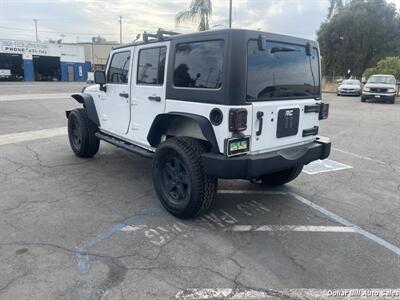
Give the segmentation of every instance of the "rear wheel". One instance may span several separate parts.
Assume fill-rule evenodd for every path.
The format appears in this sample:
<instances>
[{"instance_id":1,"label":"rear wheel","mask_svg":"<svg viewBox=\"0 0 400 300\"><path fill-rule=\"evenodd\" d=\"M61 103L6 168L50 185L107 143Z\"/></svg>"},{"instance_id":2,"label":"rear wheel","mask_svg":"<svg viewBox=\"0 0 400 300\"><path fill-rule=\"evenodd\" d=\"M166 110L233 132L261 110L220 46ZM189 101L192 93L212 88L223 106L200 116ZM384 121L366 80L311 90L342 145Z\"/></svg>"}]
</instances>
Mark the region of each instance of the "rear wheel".
<instances>
[{"instance_id":1,"label":"rear wheel","mask_svg":"<svg viewBox=\"0 0 400 300\"><path fill-rule=\"evenodd\" d=\"M277 172L262 176L260 178L263 185L274 187L275 186L279 186L289 182L293 180L298 177L301 172L303 168L303 165L298 165L298 166L288 169Z\"/></svg>"},{"instance_id":2,"label":"rear wheel","mask_svg":"<svg viewBox=\"0 0 400 300\"><path fill-rule=\"evenodd\" d=\"M95 134L98 129L94 123L88 119L85 109L79 108L81 109L75 109L71 111L68 117L68 133L70 145L75 154L79 157L86 158L94 156L98 152L100 141L96 138Z\"/></svg>"},{"instance_id":3,"label":"rear wheel","mask_svg":"<svg viewBox=\"0 0 400 300\"><path fill-rule=\"evenodd\" d=\"M211 205L215 196L217 188L217 179L211 177L206 174L201 160L201 154L206 151L206 147L202 142L192 138L184 137L175 137L167 140L160 145L156 152L153 163L153 181L157 195L161 203L170 213L179 218L192 218L200 215L207 211Z\"/></svg>"}]
</instances>

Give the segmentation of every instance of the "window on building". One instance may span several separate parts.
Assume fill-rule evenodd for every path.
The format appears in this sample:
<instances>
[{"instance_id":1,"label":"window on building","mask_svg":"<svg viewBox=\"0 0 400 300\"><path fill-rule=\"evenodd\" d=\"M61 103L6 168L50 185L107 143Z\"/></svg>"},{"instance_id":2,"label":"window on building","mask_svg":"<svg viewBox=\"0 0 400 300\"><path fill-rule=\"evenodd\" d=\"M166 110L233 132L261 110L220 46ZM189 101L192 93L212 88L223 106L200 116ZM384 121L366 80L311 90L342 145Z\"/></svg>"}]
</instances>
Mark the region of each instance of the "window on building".
<instances>
[{"instance_id":1,"label":"window on building","mask_svg":"<svg viewBox=\"0 0 400 300\"><path fill-rule=\"evenodd\" d=\"M145 49L140 50L139 55L137 82L139 84L162 85L164 82L165 58L166 58L166 47L159 47L155 48L151 48Z\"/></svg>"},{"instance_id":2,"label":"window on building","mask_svg":"<svg viewBox=\"0 0 400 300\"><path fill-rule=\"evenodd\" d=\"M174 84L176 87L199 88L217 89L221 87L222 83L222 68L223 64L224 40L216 40L214 41L210 41L187 43L178 44L176 48L174 72Z\"/></svg>"},{"instance_id":3,"label":"window on building","mask_svg":"<svg viewBox=\"0 0 400 300\"><path fill-rule=\"evenodd\" d=\"M128 76L130 64L130 55L131 57L130 51L126 51L124 52L120 52L113 54L110 66L108 71L107 78L107 82L109 83L120 84L127 84L128 82Z\"/></svg>"}]
</instances>

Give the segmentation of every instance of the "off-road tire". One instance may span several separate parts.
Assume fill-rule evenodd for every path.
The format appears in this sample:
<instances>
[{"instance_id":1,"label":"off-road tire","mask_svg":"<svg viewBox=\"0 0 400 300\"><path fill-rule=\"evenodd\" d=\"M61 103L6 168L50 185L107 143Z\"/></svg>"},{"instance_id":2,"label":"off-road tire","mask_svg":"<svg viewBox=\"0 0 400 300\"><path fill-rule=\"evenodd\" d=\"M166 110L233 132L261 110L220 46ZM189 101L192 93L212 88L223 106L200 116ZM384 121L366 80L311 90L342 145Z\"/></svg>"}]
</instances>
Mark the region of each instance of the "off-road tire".
<instances>
[{"instance_id":1,"label":"off-road tire","mask_svg":"<svg viewBox=\"0 0 400 300\"><path fill-rule=\"evenodd\" d=\"M261 183L266 186L274 187L282 185L287 183L293 180L298 177L301 172L303 168L303 165L299 165L297 166L292 168L277 172L262 176L261 177Z\"/></svg>"},{"instance_id":2,"label":"off-road tire","mask_svg":"<svg viewBox=\"0 0 400 300\"><path fill-rule=\"evenodd\" d=\"M88 117L86 112L84 108L79 108L71 111L68 117L68 133L70 145L73 151L78 157L85 158L93 157L98 151L100 142L96 137L95 134L98 130L98 128Z\"/></svg>"},{"instance_id":3,"label":"off-road tire","mask_svg":"<svg viewBox=\"0 0 400 300\"><path fill-rule=\"evenodd\" d=\"M179 218L185 219L197 217L207 211L212 204L217 190L217 179L207 175L201 160L201 154L207 151L206 145L201 141L187 137L173 137L161 143L157 149L153 162L153 181L156 192L161 203L168 212ZM188 190L182 200L175 199L180 196L178 186L184 184ZM181 174L185 174L188 176L174 175L170 176L171 168L174 163L174 169L177 173L184 169ZM179 178L186 178L187 183L182 183ZM171 190L172 185L177 183L177 186ZM176 181L169 182L173 177ZM181 192L185 187L180 187ZM178 164L175 159L179 160Z\"/></svg>"}]
</instances>

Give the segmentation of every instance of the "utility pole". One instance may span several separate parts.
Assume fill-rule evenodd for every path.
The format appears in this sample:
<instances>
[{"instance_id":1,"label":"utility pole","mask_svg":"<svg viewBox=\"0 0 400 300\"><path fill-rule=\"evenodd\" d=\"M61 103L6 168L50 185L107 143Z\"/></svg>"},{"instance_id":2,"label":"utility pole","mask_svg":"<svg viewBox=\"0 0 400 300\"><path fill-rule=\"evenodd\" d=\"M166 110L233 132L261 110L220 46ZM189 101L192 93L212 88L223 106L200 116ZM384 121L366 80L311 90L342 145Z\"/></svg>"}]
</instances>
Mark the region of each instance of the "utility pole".
<instances>
[{"instance_id":1,"label":"utility pole","mask_svg":"<svg viewBox=\"0 0 400 300\"><path fill-rule=\"evenodd\" d=\"M229 0L229 28L232 28L232 0Z\"/></svg>"},{"instance_id":2,"label":"utility pole","mask_svg":"<svg viewBox=\"0 0 400 300\"><path fill-rule=\"evenodd\" d=\"M120 44L122 44L122 16L119 16L120 30Z\"/></svg>"},{"instance_id":3,"label":"utility pole","mask_svg":"<svg viewBox=\"0 0 400 300\"><path fill-rule=\"evenodd\" d=\"M37 27L38 19L33 19L35 26L35 32L36 38L36 42L38 42L38 34Z\"/></svg>"}]
</instances>

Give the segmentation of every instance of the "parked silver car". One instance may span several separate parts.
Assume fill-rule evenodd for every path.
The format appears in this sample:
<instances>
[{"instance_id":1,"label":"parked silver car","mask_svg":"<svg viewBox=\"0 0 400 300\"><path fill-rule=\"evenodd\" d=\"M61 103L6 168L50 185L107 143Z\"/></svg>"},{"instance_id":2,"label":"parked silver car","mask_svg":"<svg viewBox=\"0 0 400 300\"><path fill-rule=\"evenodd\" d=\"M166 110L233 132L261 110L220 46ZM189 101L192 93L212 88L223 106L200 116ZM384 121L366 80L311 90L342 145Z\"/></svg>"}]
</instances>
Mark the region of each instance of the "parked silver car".
<instances>
[{"instance_id":1,"label":"parked silver car","mask_svg":"<svg viewBox=\"0 0 400 300\"><path fill-rule=\"evenodd\" d=\"M349 95L360 96L362 92L361 83L359 80L353 79L346 79L348 80L344 80L339 86L337 90L337 94L338 96L345 95Z\"/></svg>"},{"instance_id":2,"label":"parked silver car","mask_svg":"<svg viewBox=\"0 0 400 300\"><path fill-rule=\"evenodd\" d=\"M386 101L392 104L394 104L396 96L396 78L392 75L372 75L368 80L363 90L362 94L361 101L364 102L369 99L381 100Z\"/></svg>"}]
</instances>

